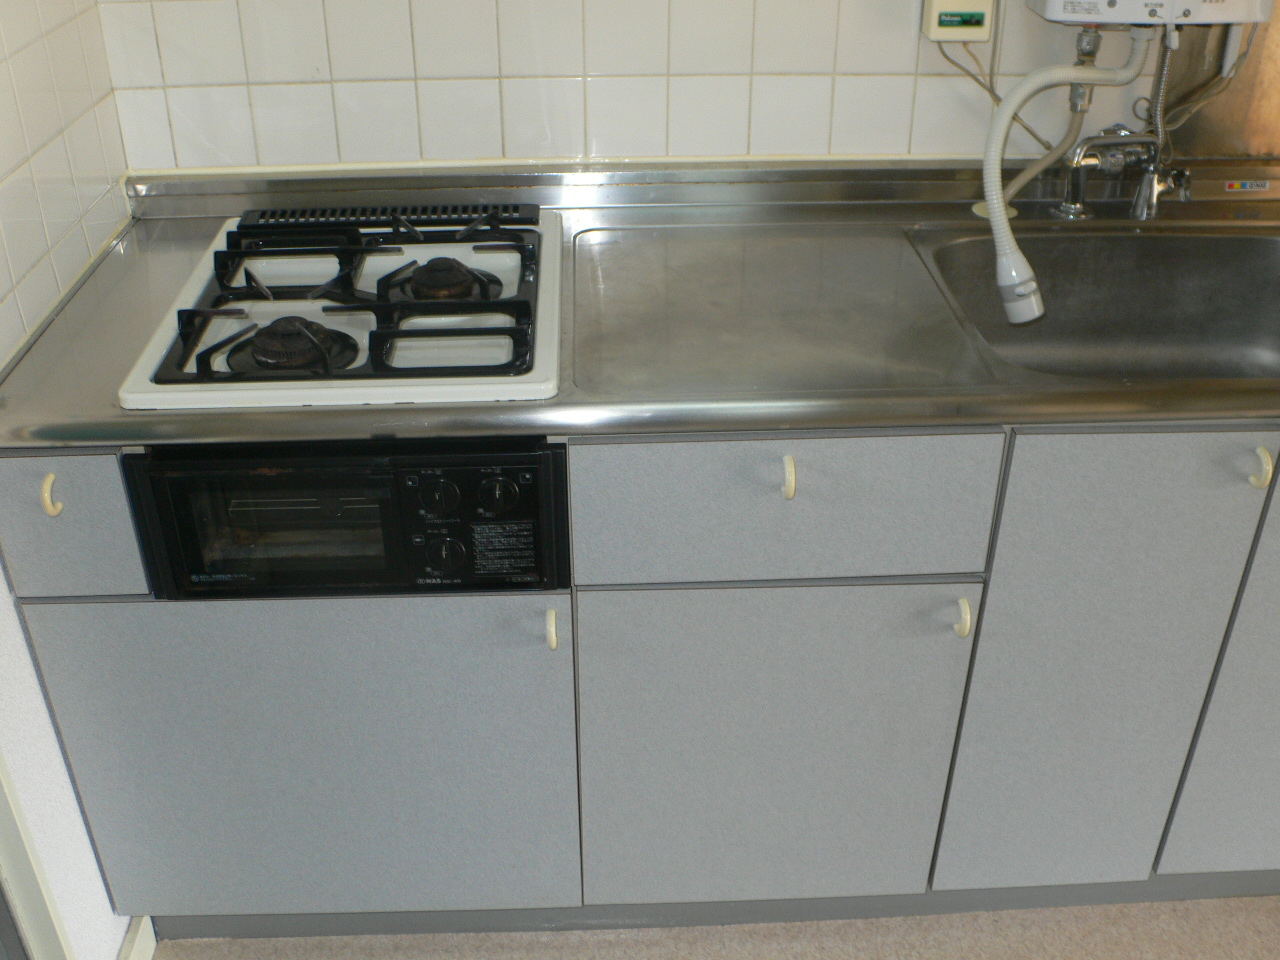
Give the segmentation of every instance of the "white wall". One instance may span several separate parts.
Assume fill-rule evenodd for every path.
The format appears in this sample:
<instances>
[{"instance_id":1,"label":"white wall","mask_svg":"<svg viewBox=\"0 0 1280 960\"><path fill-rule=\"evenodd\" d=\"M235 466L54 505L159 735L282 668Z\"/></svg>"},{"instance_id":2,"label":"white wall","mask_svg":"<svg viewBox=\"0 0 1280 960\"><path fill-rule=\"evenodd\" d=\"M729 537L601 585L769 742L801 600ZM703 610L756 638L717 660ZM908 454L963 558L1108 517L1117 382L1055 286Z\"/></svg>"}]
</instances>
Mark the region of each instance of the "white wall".
<instances>
[{"instance_id":1,"label":"white wall","mask_svg":"<svg viewBox=\"0 0 1280 960\"><path fill-rule=\"evenodd\" d=\"M89 262L125 219L128 212L119 183L126 167L98 13L93 0L0 0L0 366L8 359L66 291L74 285Z\"/></svg>"},{"instance_id":2,"label":"white wall","mask_svg":"<svg viewBox=\"0 0 1280 960\"><path fill-rule=\"evenodd\" d=\"M0 757L8 773L10 799L19 808L40 874L47 885L46 894L56 912L70 960L115 960L129 921L113 914L54 730L7 583L0 574Z\"/></svg>"},{"instance_id":3,"label":"white wall","mask_svg":"<svg viewBox=\"0 0 1280 960\"><path fill-rule=\"evenodd\" d=\"M99 0L130 167L134 169L510 159L726 156L979 156L992 107L987 95L938 56L935 47L918 36L921 0ZM1000 88L1039 65L1074 60L1074 29L1046 24L1017 0L1007 0L999 43L974 46L985 60L995 52ZM1131 116L1130 105L1150 87L1146 80L1125 91L1099 91L1090 131ZM1053 141L1066 129L1065 90L1033 101L1027 119ZM1108 36L1104 61L1123 62L1129 43L1123 34ZM1013 156L1035 154L1034 142L1017 130L1010 144ZM953 55L969 61L957 43Z\"/></svg>"},{"instance_id":4,"label":"white wall","mask_svg":"<svg viewBox=\"0 0 1280 960\"><path fill-rule=\"evenodd\" d=\"M0 365L18 349L126 219L129 214L121 185L125 161L98 12L93 0L0 0ZM114 960L128 922L112 913L7 586L0 576L0 755L9 774L10 800L18 805L33 849L73 960Z\"/></svg>"}]
</instances>

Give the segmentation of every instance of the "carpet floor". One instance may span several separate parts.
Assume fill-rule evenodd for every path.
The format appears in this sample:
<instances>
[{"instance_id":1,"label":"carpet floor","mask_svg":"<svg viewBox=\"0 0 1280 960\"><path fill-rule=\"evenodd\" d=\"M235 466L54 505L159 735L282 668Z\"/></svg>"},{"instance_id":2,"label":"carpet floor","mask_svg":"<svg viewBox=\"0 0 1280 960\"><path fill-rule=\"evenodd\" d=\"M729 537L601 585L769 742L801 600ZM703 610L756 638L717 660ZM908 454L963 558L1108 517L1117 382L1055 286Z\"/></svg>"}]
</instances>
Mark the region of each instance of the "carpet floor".
<instances>
[{"instance_id":1,"label":"carpet floor","mask_svg":"<svg viewBox=\"0 0 1280 960\"><path fill-rule=\"evenodd\" d=\"M991 912L919 917L708 927L548 933L448 934L284 939L162 941L155 960L527 960L821 960L1256 960L1276 960L1280 955L1280 896Z\"/></svg>"}]
</instances>

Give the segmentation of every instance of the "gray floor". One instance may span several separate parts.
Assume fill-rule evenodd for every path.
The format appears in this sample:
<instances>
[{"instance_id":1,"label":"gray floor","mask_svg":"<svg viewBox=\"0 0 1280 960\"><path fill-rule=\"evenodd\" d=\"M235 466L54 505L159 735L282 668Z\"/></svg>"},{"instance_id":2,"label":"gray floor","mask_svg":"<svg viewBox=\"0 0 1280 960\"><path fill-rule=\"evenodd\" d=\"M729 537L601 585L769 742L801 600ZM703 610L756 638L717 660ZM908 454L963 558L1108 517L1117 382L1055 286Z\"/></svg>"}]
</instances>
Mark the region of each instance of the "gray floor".
<instances>
[{"instance_id":1,"label":"gray floor","mask_svg":"<svg viewBox=\"0 0 1280 960\"><path fill-rule=\"evenodd\" d=\"M27 960L25 952L17 931L16 925L2 889L0 889L0 960Z\"/></svg>"},{"instance_id":2,"label":"gray floor","mask_svg":"<svg viewBox=\"0 0 1280 960\"><path fill-rule=\"evenodd\" d=\"M1280 897L1245 898L974 913L937 916L719 927L550 933L440 934L414 936L292 939L162 941L155 960L460 960L465 957L492 960L779 960L1033 960L1272 960L1280 955Z\"/></svg>"}]
</instances>

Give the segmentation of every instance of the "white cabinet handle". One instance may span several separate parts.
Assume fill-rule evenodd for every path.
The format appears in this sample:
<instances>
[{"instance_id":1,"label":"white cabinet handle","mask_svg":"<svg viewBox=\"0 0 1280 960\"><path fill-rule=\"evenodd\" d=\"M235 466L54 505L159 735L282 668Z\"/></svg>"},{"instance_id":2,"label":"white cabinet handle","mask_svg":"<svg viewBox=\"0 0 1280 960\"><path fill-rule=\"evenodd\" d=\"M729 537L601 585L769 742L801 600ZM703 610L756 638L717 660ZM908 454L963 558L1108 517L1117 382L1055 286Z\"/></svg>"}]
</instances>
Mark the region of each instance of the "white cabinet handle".
<instances>
[{"instance_id":1,"label":"white cabinet handle","mask_svg":"<svg viewBox=\"0 0 1280 960\"><path fill-rule=\"evenodd\" d=\"M968 638L972 631L973 621L971 605L967 598L961 597L958 601L960 613L960 621L954 625L954 630L957 636L961 638Z\"/></svg>"},{"instance_id":2,"label":"white cabinet handle","mask_svg":"<svg viewBox=\"0 0 1280 960\"><path fill-rule=\"evenodd\" d=\"M793 500L796 494L796 486L797 482L795 461L793 456L789 455L783 456L784 476L784 481L782 487L782 492L786 500Z\"/></svg>"},{"instance_id":3,"label":"white cabinet handle","mask_svg":"<svg viewBox=\"0 0 1280 960\"><path fill-rule=\"evenodd\" d=\"M57 517L63 510L64 505L60 502L54 502L52 498L52 490L56 478L54 473L48 473L44 479L41 488L41 501L43 508L48 516L53 517Z\"/></svg>"},{"instance_id":4,"label":"white cabinet handle","mask_svg":"<svg viewBox=\"0 0 1280 960\"><path fill-rule=\"evenodd\" d=\"M1274 459L1267 448L1261 446L1255 449L1262 464L1261 474L1249 476L1249 481L1251 485L1260 490L1265 490L1270 486L1274 472Z\"/></svg>"},{"instance_id":5,"label":"white cabinet handle","mask_svg":"<svg viewBox=\"0 0 1280 960\"><path fill-rule=\"evenodd\" d=\"M557 650L558 646L557 621L557 615L556 610L552 609L547 611L546 616L546 635L548 647L553 651Z\"/></svg>"}]
</instances>

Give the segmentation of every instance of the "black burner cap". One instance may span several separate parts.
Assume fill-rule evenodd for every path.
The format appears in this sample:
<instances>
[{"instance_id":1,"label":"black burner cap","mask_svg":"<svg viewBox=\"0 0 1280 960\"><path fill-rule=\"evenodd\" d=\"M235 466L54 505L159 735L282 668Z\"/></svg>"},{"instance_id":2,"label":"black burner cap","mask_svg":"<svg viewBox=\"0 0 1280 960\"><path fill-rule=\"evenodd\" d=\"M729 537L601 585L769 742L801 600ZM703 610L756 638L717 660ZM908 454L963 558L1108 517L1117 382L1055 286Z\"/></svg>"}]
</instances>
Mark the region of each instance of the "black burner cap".
<instances>
[{"instance_id":1,"label":"black burner cap","mask_svg":"<svg viewBox=\"0 0 1280 960\"><path fill-rule=\"evenodd\" d=\"M293 369L323 365L326 353L331 353L333 348L331 332L321 324L296 316L286 316L277 319L256 333L250 342L250 349L254 360L266 367Z\"/></svg>"},{"instance_id":2,"label":"black burner cap","mask_svg":"<svg viewBox=\"0 0 1280 960\"><path fill-rule=\"evenodd\" d=\"M420 299L457 299L470 296L476 282L474 274L458 260L447 257L437 257L414 269L409 281L409 288L412 295Z\"/></svg>"}]
</instances>

